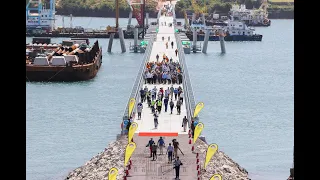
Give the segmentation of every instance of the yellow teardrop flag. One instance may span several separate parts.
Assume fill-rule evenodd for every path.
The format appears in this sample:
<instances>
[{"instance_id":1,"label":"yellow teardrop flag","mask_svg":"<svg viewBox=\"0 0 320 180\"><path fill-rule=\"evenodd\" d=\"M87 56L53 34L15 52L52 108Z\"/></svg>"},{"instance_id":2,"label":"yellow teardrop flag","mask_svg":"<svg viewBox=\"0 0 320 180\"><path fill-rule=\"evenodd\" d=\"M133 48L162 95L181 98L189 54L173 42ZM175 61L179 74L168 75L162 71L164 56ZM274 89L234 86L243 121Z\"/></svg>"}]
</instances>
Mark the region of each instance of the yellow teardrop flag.
<instances>
[{"instance_id":1,"label":"yellow teardrop flag","mask_svg":"<svg viewBox=\"0 0 320 180\"><path fill-rule=\"evenodd\" d=\"M128 114L129 112L128 117L130 117L135 104L135 98L131 98L129 102L129 110Z\"/></svg>"},{"instance_id":2,"label":"yellow teardrop flag","mask_svg":"<svg viewBox=\"0 0 320 180\"><path fill-rule=\"evenodd\" d=\"M126 148L125 155L125 163L124 161L125 166L126 166L130 158L136 147L136 144L134 142L130 142L127 146Z\"/></svg>"},{"instance_id":3,"label":"yellow teardrop flag","mask_svg":"<svg viewBox=\"0 0 320 180\"><path fill-rule=\"evenodd\" d=\"M118 173L118 169L116 168L111 168L109 171L108 176L108 180L116 180L117 178Z\"/></svg>"},{"instance_id":4,"label":"yellow teardrop flag","mask_svg":"<svg viewBox=\"0 0 320 180\"><path fill-rule=\"evenodd\" d=\"M194 139L193 143L195 143L198 138L204 127L204 124L201 122L200 122L196 125L194 133Z\"/></svg>"},{"instance_id":5,"label":"yellow teardrop flag","mask_svg":"<svg viewBox=\"0 0 320 180\"><path fill-rule=\"evenodd\" d=\"M130 125L128 135L128 143L130 143L137 128L138 128L138 124L135 122L134 122Z\"/></svg>"},{"instance_id":6,"label":"yellow teardrop flag","mask_svg":"<svg viewBox=\"0 0 320 180\"><path fill-rule=\"evenodd\" d=\"M222 176L219 174L215 174L209 179L212 180L222 180Z\"/></svg>"},{"instance_id":7,"label":"yellow teardrop flag","mask_svg":"<svg viewBox=\"0 0 320 180\"><path fill-rule=\"evenodd\" d=\"M204 167L205 170L206 168L206 167L213 155L217 152L218 148L218 145L216 144L210 144L208 147L206 154L205 162Z\"/></svg>"},{"instance_id":8,"label":"yellow teardrop flag","mask_svg":"<svg viewBox=\"0 0 320 180\"><path fill-rule=\"evenodd\" d=\"M204 103L203 102L199 102L196 106L195 108L193 117L196 117L202 109L204 107Z\"/></svg>"}]
</instances>

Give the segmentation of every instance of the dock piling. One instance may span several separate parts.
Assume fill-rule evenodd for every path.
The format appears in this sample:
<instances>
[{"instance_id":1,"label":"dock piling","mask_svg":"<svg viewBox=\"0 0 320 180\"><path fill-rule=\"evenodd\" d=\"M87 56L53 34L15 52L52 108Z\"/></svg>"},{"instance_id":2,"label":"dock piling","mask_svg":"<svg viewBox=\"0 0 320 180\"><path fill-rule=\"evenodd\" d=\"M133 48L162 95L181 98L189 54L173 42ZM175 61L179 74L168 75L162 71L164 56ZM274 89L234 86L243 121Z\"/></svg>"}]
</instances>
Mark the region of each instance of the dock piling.
<instances>
[{"instance_id":1,"label":"dock piling","mask_svg":"<svg viewBox=\"0 0 320 180\"><path fill-rule=\"evenodd\" d=\"M128 22L128 26L131 26L132 15L132 11L130 11L129 16Z\"/></svg>"},{"instance_id":2,"label":"dock piling","mask_svg":"<svg viewBox=\"0 0 320 180\"><path fill-rule=\"evenodd\" d=\"M196 48L197 40L197 33L196 29L193 29L193 40L192 49L195 54L197 51L197 46Z\"/></svg>"},{"instance_id":3,"label":"dock piling","mask_svg":"<svg viewBox=\"0 0 320 180\"><path fill-rule=\"evenodd\" d=\"M149 13L146 13L146 27L150 26L149 25L149 21L148 23L149 17Z\"/></svg>"},{"instance_id":4,"label":"dock piling","mask_svg":"<svg viewBox=\"0 0 320 180\"><path fill-rule=\"evenodd\" d=\"M134 28L134 52L137 53L138 51L138 28Z\"/></svg>"},{"instance_id":5,"label":"dock piling","mask_svg":"<svg viewBox=\"0 0 320 180\"><path fill-rule=\"evenodd\" d=\"M116 34L112 33L110 35L108 47L108 52L111 53L112 47L114 36Z\"/></svg>"},{"instance_id":6,"label":"dock piling","mask_svg":"<svg viewBox=\"0 0 320 180\"><path fill-rule=\"evenodd\" d=\"M224 34L223 30L220 30L219 35L220 44L221 48L221 53L226 53L225 44L224 38Z\"/></svg>"},{"instance_id":7,"label":"dock piling","mask_svg":"<svg viewBox=\"0 0 320 180\"><path fill-rule=\"evenodd\" d=\"M120 42L122 53L126 52L125 44L124 40L124 36L122 28L118 28L118 31Z\"/></svg>"},{"instance_id":8,"label":"dock piling","mask_svg":"<svg viewBox=\"0 0 320 180\"><path fill-rule=\"evenodd\" d=\"M205 33L204 41L203 46L202 52L205 53L207 52L207 49L209 37L210 30L208 28Z\"/></svg>"}]
</instances>

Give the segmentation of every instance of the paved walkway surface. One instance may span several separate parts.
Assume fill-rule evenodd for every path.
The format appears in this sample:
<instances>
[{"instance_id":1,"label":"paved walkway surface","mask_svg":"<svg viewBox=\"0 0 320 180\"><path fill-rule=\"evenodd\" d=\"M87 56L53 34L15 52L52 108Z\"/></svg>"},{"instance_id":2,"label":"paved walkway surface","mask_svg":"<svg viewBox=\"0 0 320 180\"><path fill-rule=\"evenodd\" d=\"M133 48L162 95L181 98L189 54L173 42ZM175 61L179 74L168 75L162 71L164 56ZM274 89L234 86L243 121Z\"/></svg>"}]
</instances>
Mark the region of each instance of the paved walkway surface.
<instances>
[{"instance_id":1,"label":"paved walkway surface","mask_svg":"<svg viewBox=\"0 0 320 180\"><path fill-rule=\"evenodd\" d=\"M166 148L170 141L171 144L173 139L177 139L180 145L180 148L184 155L178 152L179 157L183 164L180 169L180 180L197 180L196 159L196 155L191 152L192 144L189 144L188 127L186 132L183 132L182 121L183 117L186 116L186 111L185 102L181 107L181 113L179 116L175 107L172 115L170 112L170 108L168 106L168 111L164 113L164 108L163 106L158 118L159 123L157 129L154 130L153 115L146 101L143 105L143 109L141 117L139 121L136 114L135 121L139 126L133 138L133 139L137 146L136 149L131 157L132 165L129 174L128 180L170 180L175 179L175 172L172 163L168 163L167 155L165 155L166 149L164 151L164 155L158 155L157 160L153 161L150 157L150 152L148 147L146 146L151 137L156 143L161 135L164 139ZM173 22L173 18L161 16L159 20L159 30L156 41L154 42L153 47L149 61L156 61L156 55L158 54L161 60L164 53L169 57L173 57L173 61L179 61L179 57L176 57L175 53L176 47L177 49L174 33L174 27L169 27L168 24ZM167 84L146 84L149 90L155 87L159 90L162 86L164 90L172 86ZM168 48L167 50L165 44L168 40L168 36L170 36L170 40ZM173 84L174 89L179 86L183 88L182 84ZM174 41L174 47L171 49L171 41ZM162 26L160 25L166 21L166 26ZM175 104L178 102L173 99ZM164 37L164 42L161 38ZM160 153L158 149L157 154Z\"/></svg>"}]
</instances>

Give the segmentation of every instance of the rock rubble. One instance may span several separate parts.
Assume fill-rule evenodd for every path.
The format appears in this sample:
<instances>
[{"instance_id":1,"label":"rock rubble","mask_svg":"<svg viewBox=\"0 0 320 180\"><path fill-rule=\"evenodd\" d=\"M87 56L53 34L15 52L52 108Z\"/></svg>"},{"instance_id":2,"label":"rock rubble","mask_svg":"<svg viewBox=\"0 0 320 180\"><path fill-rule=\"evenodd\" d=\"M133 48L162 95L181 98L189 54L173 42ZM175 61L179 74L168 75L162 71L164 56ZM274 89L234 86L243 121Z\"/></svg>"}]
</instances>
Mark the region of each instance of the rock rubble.
<instances>
[{"instance_id":1,"label":"rock rubble","mask_svg":"<svg viewBox=\"0 0 320 180\"><path fill-rule=\"evenodd\" d=\"M119 170L118 179L123 179L124 171L124 151L127 144L127 136L122 136L118 140L111 143L108 146L105 150L97 155L87 162L82 166L74 170L67 175L66 180L108 180L108 175L109 169L114 167ZM202 180L209 180L213 174L218 173L223 176L223 180L250 180L248 173L245 169L241 167L229 157L224 153L222 151L218 151L212 158L207 167L206 170L202 170ZM199 139L195 144L195 153L199 153L200 164L204 165L203 164L205 157L205 152L208 146L206 143Z\"/></svg>"}]
</instances>

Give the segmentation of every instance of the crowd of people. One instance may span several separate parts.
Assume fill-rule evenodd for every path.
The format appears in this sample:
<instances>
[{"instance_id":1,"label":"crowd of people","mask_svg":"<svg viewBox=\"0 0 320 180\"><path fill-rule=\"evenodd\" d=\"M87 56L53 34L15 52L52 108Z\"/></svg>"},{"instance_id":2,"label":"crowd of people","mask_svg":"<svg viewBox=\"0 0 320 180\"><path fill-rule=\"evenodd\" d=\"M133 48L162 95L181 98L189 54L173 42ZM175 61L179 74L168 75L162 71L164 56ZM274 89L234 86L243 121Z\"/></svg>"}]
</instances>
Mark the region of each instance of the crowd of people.
<instances>
[{"instance_id":1,"label":"crowd of people","mask_svg":"<svg viewBox=\"0 0 320 180\"><path fill-rule=\"evenodd\" d=\"M178 152L180 151L182 155L184 155L182 151L179 146L179 141L178 143L177 139L172 139L172 143L169 143L167 147L166 154L167 156L168 154L168 164L172 163L173 159L174 159L173 165L176 172L176 178L179 178L180 166L183 165L181 161L179 159ZM160 151L159 155L163 155L164 151L162 151L166 148L166 144L163 138L161 136L157 142L157 144L151 137L146 146L147 147L149 147L150 151L150 159L151 157L153 162L154 161L157 159L157 149L161 150Z\"/></svg>"},{"instance_id":2,"label":"crowd of people","mask_svg":"<svg viewBox=\"0 0 320 180\"><path fill-rule=\"evenodd\" d=\"M149 62L146 63L146 69L144 75L145 83L152 84L177 84L181 84L183 79L182 70L179 62L173 62L172 56L170 59L164 54L163 55L163 59L160 63L159 60L159 56L158 53L156 57L157 61L153 61Z\"/></svg>"}]
</instances>

